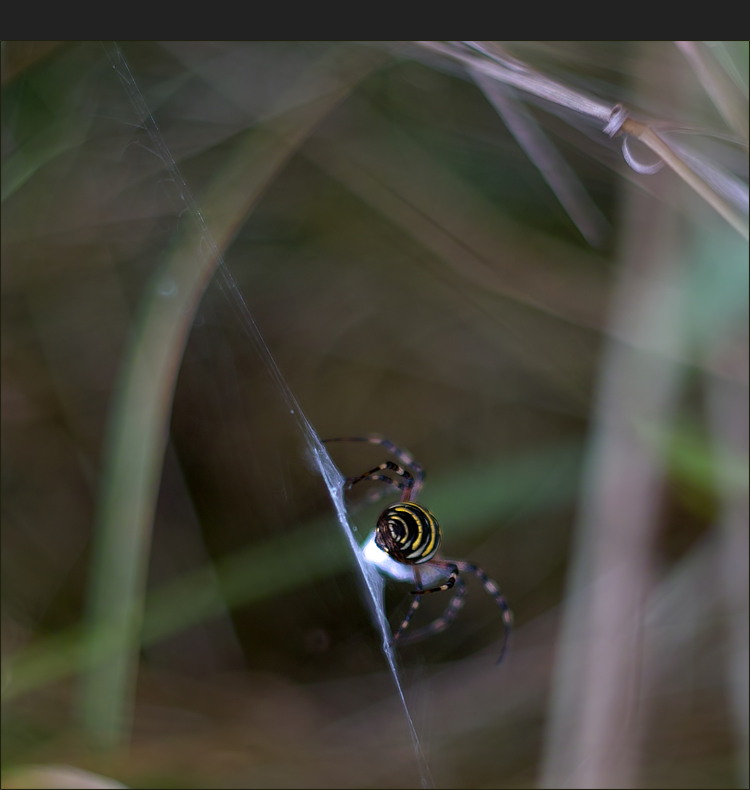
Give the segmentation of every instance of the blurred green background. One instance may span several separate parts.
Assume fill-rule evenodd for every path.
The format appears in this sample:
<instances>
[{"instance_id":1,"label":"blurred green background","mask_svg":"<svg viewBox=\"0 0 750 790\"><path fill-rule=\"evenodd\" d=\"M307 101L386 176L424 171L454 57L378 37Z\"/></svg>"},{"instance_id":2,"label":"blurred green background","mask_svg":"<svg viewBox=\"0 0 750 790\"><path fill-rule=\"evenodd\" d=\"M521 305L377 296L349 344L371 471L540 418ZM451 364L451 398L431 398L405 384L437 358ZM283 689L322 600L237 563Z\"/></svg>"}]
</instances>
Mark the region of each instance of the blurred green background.
<instances>
[{"instance_id":1,"label":"blurred green background","mask_svg":"<svg viewBox=\"0 0 750 790\"><path fill-rule=\"evenodd\" d=\"M459 60L410 42L8 42L2 48L2 515L3 787L41 786L29 765L72 765L135 787L402 787L428 781L439 787L737 787L747 783L747 242L669 167L651 175L637 173L622 159L622 142L582 115L507 92L504 118ZM405 693L430 771L423 776L352 558L297 418L268 361L270 353L306 417L321 437L381 434L409 450L428 472L422 500L442 522L445 555L475 562L497 581L515 614L516 627L505 663L493 666L503 628L498 608L473 579L462 614L446 632L399 652ZM505 51L562 84L629 107L634 116L688 126L694 169L712 186L729 184L747 223L747 125L747 42L671 42L504 42ZM565 207L511 131L513 112L556 149L558 175L577 197ZM378 447L340 444L330 450L343 475L356 475L386 459ZM411 603L407 585L386 584L386 613L395 625ZM349 496L358 535L364 540L380 510L361 504L366 491ZM426 597L418 624L440 615L448 594ZM653 163L654 153L631 143L634 156ZM249 316L268 345L259 347Z\"/></svg>"}]
</instances>

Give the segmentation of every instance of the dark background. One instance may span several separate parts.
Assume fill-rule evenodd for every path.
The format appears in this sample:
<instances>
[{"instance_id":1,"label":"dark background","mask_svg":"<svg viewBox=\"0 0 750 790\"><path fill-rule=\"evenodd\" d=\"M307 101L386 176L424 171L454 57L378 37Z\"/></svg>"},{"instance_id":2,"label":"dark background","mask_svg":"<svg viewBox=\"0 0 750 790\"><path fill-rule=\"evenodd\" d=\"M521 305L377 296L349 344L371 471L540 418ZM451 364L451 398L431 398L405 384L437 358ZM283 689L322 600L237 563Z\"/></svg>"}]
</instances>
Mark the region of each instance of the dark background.
<instances>
[{"instance_id":1,"label":"dark background","mask_svg":"<svg viewBox=\"0 0 750 790\"><path fill-rule=\"evenodd\" d=\"M639 537L637 680L625 774L641 787L734 787L746 780L747 707L742 712L742 628L747 629L746 565L722 564L746 544L747 273L745 241L667 167L652 177L633 173L599 124L532 103L529 109L597 206L598 243L589 245L491 105L459 64L414 45L322 42L125 42L119 46L175 162L161 158L108 57L111 45L94 42L6 42L3 46L2 478L3 786L20 787L28 764L69 764L96 771L136 787L396 787L420 783L411 741L348 550L294 414L242 323L243 298L298 404L321 437L382 434L411 452L428 472L422 500L442 522L445 555L474 561L497 581L515 613L516 629L505 664L493 667L503 626L496 605L471 578L465 609L446 632L400 652L406 693L435 783L442 787L529 787L549 780L565 684L561 621L578 573L598 575L592 515L601 500ZM82 666L74 651L91 597L94 531L116 395L140 310L188 217L172 167L176 164L202 212L247 136L314 100L310 79L334 53L363 72L274 172L226 245L225 260L239 294L215 276L188 321L190 329L179 368L153 529L147 540L147 626L140 651L131 746L93 750L90 717L81 728ZM507 42L512 54L559 81L651 118L727 129L688 61L671 42ZM640 468L651 511L641 513L641 495L597 499L597 472L611 461ZM747 180L747 148L704 136L691 140L700 156ZM340 444L330 450L343 475L355 475L386 459L378 447ZM395 625L411 600L406 586L390 582L385 609ZM606 432L622 419L635 431L636 455ZM747 42L727 42L727 51L747 79ZM428 595L418 623L439 615L449 598ZM367 505L352 515L364 538L379 510Z\"/></svg>"}]
</instances>

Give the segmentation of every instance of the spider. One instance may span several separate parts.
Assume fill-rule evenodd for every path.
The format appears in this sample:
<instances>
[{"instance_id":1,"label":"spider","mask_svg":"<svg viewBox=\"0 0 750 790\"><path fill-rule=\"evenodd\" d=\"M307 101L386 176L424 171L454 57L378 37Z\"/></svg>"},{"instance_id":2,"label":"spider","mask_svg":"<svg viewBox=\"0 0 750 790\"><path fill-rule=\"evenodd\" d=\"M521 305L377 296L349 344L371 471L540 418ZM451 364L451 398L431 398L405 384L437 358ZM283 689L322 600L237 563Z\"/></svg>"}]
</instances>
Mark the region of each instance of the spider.
<instances>
[{"instance_id":1,"label":"spider","mask_svg":"<svg viewBox=\"0 0 750 790\"><path fill-rule=\"evenodd\" d=\"M346 489L366 480L382 482L400 490L400 501L385 508L378 519L376 528L363 548L365 558L376 565L381 571L400 581L413 581L417 588L410 593L415 596L405 617L393 636L393 643L410 644L442 631L449 626L463 606L467 588L459 573L472 573L478 577L486 591L503 610L504 633L498 665L503 658L512 624L512 614L497 586L481 568L469 562L442 558L438 553L441 542L441 530L435 516L426 508L416 502L425 480L425 471L411 456L386 439L376 435L364 437L345 437L322 440L326 442L347 441L363 442L381 446L397 458L400 464L389 460L358 476L347 478ZM451 590L456 590L442 615L431 623L404 635L425 594ZM374 502L389 492L384 488L369 499ZM400 480L383 474L386 470L397 476Z\"/></svg>"}]
</instances>

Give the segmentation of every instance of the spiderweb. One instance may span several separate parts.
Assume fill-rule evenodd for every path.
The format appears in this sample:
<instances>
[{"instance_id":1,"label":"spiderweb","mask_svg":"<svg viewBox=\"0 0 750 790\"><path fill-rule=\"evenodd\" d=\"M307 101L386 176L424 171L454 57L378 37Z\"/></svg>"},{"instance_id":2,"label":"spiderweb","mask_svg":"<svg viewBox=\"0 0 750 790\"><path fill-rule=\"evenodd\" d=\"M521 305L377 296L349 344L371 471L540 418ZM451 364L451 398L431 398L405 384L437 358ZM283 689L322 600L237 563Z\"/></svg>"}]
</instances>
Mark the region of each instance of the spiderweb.
<instances>
[{"instance_id":1,"label":"spiderweb","mask_svg":"<svg viewBox=\"0 0 750 790\"><path fill-rule=\"evenodd\" d=\"M366 561L354 534L356 530L349 521L343 495L344 478L332 460L315 428L304 412L264 338L242 292L221 253L174 157L152 114L123 53L117 44L107 44L104 49L136 112L139 124L147 133L149 147L162 163L177 199L177 206L181 225L192 227L193 238L200 247L198 258L205 260L214 258L213 280L204 291L198 293L199 304L193 306L197 316L196 325L216 322L217 317L229 312L241 328L245 341L249 341L264 372L265 385L274 391L278 400L275 411L279 411L280 404L303 442L306 458L323 481L334 510L337 522L355 560L362 593L373 623L381 638L381 648L400 699L412 741L422 785L426 787L434 785L405 696L391 639L391 631L385 614L384 595L384 580L378 571ZM160 296L169 298L175 294L175 283L167 275L158 290Z\"/></svg>"}]
</instances>

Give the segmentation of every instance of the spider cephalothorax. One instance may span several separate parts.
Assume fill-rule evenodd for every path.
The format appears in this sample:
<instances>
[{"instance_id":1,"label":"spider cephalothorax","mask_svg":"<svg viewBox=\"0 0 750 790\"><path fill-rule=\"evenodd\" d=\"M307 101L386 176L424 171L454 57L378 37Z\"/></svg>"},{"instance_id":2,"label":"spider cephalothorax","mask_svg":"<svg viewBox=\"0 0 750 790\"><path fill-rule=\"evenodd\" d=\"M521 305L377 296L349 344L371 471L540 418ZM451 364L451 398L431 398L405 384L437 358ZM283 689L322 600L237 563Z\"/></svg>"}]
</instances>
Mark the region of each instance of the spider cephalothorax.
<instances>
[{"instance_id":1,"label":"spider cephalothorax","mask_svg":"<svg viewBox=\"0 0 750 790\"><path fill-rule=\"evenodd\" d=\"M400 491L400 502L389 506L381 513L374 533L365 549L365 557L376 562L381 570L399 580L408 580L404 566L411 568L416 589L411 592L415 597L403 621L392 637L402 643L415 641L446 629L463 606L467 587L458 574L470 572L479 578L484 588L502 609L505 630L499 662L503 657L512 622L512 615L496 584L476 565L463 561L443 559L438 556L441 540L441 531L435 516L427 509L415 502L426 477L423 468L408 454L386 439L376 435L366 437L351 437L323 440L327 442L340 441L365 442L381 446L393 454L401 463L386 461L361 475L346 479L348 489L365 480L387 483ZM442 616L431 623L403 636L424 594L444 591L455 587L455 592ZM425 589L422 582L424 577L429 585L445 578L441 584ZM390 470L399 480L382 473Z\"/></svg>"}]
</instances>

